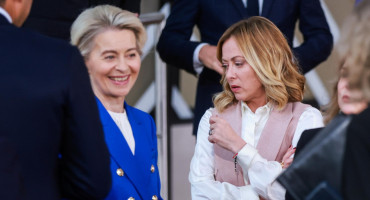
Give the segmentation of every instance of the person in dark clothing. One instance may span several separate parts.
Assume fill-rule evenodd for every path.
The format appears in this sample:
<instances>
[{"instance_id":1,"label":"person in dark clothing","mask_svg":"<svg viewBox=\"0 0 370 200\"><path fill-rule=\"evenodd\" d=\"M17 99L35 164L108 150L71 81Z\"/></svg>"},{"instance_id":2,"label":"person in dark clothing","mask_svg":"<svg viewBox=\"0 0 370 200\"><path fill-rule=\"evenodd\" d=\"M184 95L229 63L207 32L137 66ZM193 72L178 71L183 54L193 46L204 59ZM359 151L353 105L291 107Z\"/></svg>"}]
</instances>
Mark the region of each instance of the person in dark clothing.
<instances>
[{"instance_id":1,"label":"person in dark clothing","mask_svg":"<svg viewBox=\"0 0 370 200\"><path fill-rule=\"evenodd\" d=\"M345 58L348 63L349 69L349 88L362 90L360 92L368 105L370 101L370 39L370 0L362 0L355 8L347 20L344 25L340 42L339 51L341 58ZM370 107L359 114L354 116L347 130L347 139L343 162L342 185L341 193L344 199L370 199L370 193L369 189L370 181L370 174L369 170L370 166L370 138L369 129L370 131Z\"/></svg>"},{"instance_id":2,"label":"person in dark clothing","mask_svg":"<svg viewBox=\"0 0 370 200\"><path fill-rule=\"evenodd\" d=\"M369 81L370 67L370 37L367 36L370 34L370 0L363 0L358 4L350 15L346 20L341 31L341 37L336 48L339 54L340 62L340 78L338 83L336 92L334 94L327 121L339 114L339 109L341 114L353 114L352 119L346 131L346 140L345 149L343 157L340 192L343 199L370 199L370 193L368 189L370 182L370 175L369 171L370 165L369 159L367 159L370 155L370 141L369 126L370 110L368 107L370 100L370 85ZM321 129L306 130L302 135L298 143L296 151L296 157L298 157L303 148L319 133ZM286 200L293 199L290 193L287 193Z\"/></svg>"},{"instance_id":3,"label":"person in dark clothing","mask_svg":"<svg viewBox=\"0 0 370 200\"><path fill-rule=\"evenodd\" d=\"M32 0L0 0L0 72L0 89L1 93L0 104L0 152L5 151L5 157L0 153L0 183L7 183L6 187L0 187L0 199L44 200L57 200L62 198L75 199L102 199L109 193L111 186L111 181L109 153L104 139L104 135L93 93L84 61L77 48L73 47L65 41L59 40L20 28L31 8Z\"/></svg>"},{"instance_id":4,"label":"person in dark clothing","mask_svg":"<svg viewBox=\"0 0 370 200\"><path fill-rule=\"evenodd\" d=\"M23 25L23 27L36 31L49 36L59 38L64 40L69 41L70 37L70 29L73 22L82 11L90 7L93 7L97 5L108 4L116 6L122 9L127 10L139 14L140 12L140 6L141 0L33 0L32 8L29 16Z\"/></svg>"}]
</instances>

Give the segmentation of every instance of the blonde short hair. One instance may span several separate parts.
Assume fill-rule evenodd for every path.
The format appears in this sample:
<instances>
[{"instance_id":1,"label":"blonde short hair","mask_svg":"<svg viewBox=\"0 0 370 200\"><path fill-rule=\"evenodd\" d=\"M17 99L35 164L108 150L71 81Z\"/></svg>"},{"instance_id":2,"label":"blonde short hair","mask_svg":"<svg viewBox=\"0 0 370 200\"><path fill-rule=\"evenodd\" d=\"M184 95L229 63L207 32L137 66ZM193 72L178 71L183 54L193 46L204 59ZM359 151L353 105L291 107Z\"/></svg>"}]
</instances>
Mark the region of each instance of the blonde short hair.
<instances>
[{"instance_id":1,"label":"blonde short hair","mask_svg":"<svg viewBox=\"0 0 370 200\"><path fill-rule=\"evenodd\" d=\"M83 57L86 59L89 55L94 45L94 38L99 34L107 30L115 29L120 30L127 29L132 31L135 35L138 49L141 50L145 44L146 38L146 34L144 26L136 15L130 12L111 5L101 5L93 8L87 9L80 14L77 18L72 25L71 30L71 44L78 47Z\"/></svg>"},{"instance_id":2,"label":"blonde short hair","mask_svg":"<svg viewBox=\"0 0 370 200\"><path fill-rule=\"evenodd\" d=\"M370 103L370 33L370 0L362 0L355 8L352 12L346 19L344 23L341 31L341 35L340 39L336 48L339 55L340 62L341 65L345 64L348 69L349 85L351 89L360 89L363 93L366 100Z\"/></svg>"},{"instance_id":3,"label":"blonde short hair","mask_svg":"<svg viewBox=\"0 0 370 200\"><path fill-rule=\"evenodd\" d=\"M225 41L232 37L237 41L238 46L247 62L250 64L261 82L265 90L268 102L272 102L280 109L284 108L287 103L301 101L303 97L305 78L299 71L296 60L284 36L278 28L270 21L264 17L256 16L238 22L227 29L220 39L217 46L217 58L221 63L222 57L222 47ZM223 91L215 96L213 101L216 108L221 112L229 106L237 101L223 73L221 83L223 86Z\"/></svg>"}]
</instances>

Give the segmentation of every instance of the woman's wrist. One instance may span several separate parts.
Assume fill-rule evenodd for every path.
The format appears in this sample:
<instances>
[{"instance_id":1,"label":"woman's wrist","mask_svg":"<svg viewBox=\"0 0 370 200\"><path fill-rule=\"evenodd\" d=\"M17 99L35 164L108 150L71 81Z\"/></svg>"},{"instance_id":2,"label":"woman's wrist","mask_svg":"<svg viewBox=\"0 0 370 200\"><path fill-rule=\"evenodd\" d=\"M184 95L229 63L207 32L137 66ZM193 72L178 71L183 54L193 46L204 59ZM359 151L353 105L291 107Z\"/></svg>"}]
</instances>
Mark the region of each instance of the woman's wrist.
<instances>
[{"instance_id":1,"label":"woman's wrist","mask_svg":"<svg viewBox=\"0 0 370 200\"><path fill-rule=\"evenodd\" d=\"M232 151L235 155L236 154L247 144L244 140L240 140L242 141L238 142L239 143L232 146L234 146L234 150L233 148Z\"/></svg>"}]
</instances>

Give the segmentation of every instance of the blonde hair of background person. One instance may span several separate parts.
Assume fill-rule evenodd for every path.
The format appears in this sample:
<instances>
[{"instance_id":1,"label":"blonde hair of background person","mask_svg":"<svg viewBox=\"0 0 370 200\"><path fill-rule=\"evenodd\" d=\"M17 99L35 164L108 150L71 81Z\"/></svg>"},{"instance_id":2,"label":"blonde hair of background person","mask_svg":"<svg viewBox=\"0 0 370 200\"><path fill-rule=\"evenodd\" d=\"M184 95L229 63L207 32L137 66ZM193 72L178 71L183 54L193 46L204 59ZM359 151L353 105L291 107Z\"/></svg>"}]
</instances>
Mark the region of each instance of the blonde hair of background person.
<instances>
[{"instance_id":1,"label":"blonde hair of background person","mask_svg":"<svg viewBox=\"0 0 370 200\"><path fill-rule=\"evenodd\" d=\"M333 94L330 103L326 107L324 111L324 123L327 124L336 116L341 112L346 115L353 114L357 114L364 110L367 106L366 102L361 91L357 89L353 88L349 88L348 79L348 73L350 67L345 64L341 64L339 69L338 76L339 77L335 84L333 88Z\"/></svg>"},{"instance_id":2,"label":"blonde hair of background person","mask_svg":"<svg viewBox=\"0 0 370 200\"><path fill-rule=\"evenodd\" d=\"M370 35L369 37L370 29L370 0L362 0L354 9L351 14L346 20L343 25L341 32L341 36L336 49L337 49L341 62L350 67L349 74L349 82L350 88L360 89L368 102L370 99Z\"/></svg>"},{"instance_id":3,"label":"blonde hair of background person","mask_svg":"<svg viewBox=\"0 0 370 200\"><path fill-rule=\"evenodd\" d=\"M342 36L338 44L338 48L340 59L344 60L349 65L349 85L352 90L359 90L368 104L370 101L370 28L370 0L362 0L353 10L344 23L342 31ZM342 163L341 192L344 199L370 199L370 192L369 188L370 180L370 174L368 169L370 168L370 139L369 130L370 108L368 107L360 113L353 116L347 130L344 158Z\"/></svg>"},{"instance_id":4,"label":"blonde hair of background person","mask_svg":"<svg viewBox=\"0 0 370 200\"><path fill-rule=\"evenodd\" d=\"M302 100L304 91L305 78L299 71L296 60L286 40L277 27L270 21L262 17L256 17L259 21L256 20L257 25L250 23L245 23L245 26L241 26L237 23L231 27L240 26L237 28L229 28L220 39L217 48L217 57L220 62L222 62L222 47L224 42L231 37L235 38L245 58L251 66L257 75L265 89L267 98L267 102L272 102L281 110L289 102L297 102ZM214 99L214 106L221 112L229 106L237 101L229 86L224 72L222 76L221 83L223 86L224 91L216 95Z\"/></svg>"},{"instance_id":5,"label":"blonde hair of background person","mask_svg":"<svg viewBox=\"0 0 370 200\"><path fill-rule=\"evenodd\" d=\"M336 116L337 116L340 111L339 105L338 102L338 91L337 87L339 80L337 80L334 85L332 90L333 92L332 96L331 97L330 102L322 108L323 112L324 119L324 123L327 124Z\"/></svg>"},{"instance_id":6,"label":"blonde hair of background person","mask_svg":"<svg viewBox=\"0 0 370 200\"><path fill-rule=\"evenodd\" d=\"M138 48L140 52L146 41L147 36L146 35L145 29L139 19L136 15L128 11L122 10L116 7L107 5L104 5L89 9L79 15L79 19L74 22L71 28L71 44L78 47L82 55L86 60L94 45L93 43L95 36L109 29L115 29L120 30L127 29L133 31L135 35Z\"/></svg>"},{"instance_id":7,"label":"blonde hair of background person","mask_svg":"<svg viewBox=\"0 0 370 200\"><path fill-rule=\"evenodd\" d=\"M340 78L344 77L349 79L349 85L351 90L362 90L360 95L356 96L353 103L359 103L365 99L362 95L365 95L367 99L370 99L369 81L370 73L370 39L369 35L370 31L370 0L363 0L360 6L355 7L353 13L347 17L341 32L342 34L336 47L336 49L339 55L340 65L338 72L339 79L334 86L333 90L333 94L330 102L324 110L325 120L325 124L329 123L339 112L340 108L338 104L338 88L337 86Z\"/></svg>"}]
</instances>

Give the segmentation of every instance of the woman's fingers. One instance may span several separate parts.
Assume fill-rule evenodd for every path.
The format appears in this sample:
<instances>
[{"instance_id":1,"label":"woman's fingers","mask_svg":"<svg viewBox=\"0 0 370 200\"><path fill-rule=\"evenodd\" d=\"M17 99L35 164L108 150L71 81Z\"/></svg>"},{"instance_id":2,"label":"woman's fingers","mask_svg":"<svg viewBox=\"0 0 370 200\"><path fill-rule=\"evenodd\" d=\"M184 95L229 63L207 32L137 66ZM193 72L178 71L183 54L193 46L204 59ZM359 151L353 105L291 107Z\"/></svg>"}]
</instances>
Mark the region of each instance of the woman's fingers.
<instances>
[{"instance_id":1,"label":"woman's fingers","mask_svg":"<svg viewBox=\"0 0 370 200\"><path fill-rule=\"evenodd\" d=\"M289 158L285 160L284 163L283 169L285 169L290 166L293 161L293 158Z\"/></svg>"},{"instance_id":2,"label":"woman's fingers","mask_svg":"<svg viewBox=\"0 0 370 200\"><path fill-rule=\"evenodd\" d=\"M296 148L294 148L290 147L287 151L283 157L283 161L286 159L290 158L295 152L296 150Z\"/></svg>"},{"instance_id":3,"label":"woman's fingers","mask_svg":"<svg viewBox=\"0 0 370 200\"><path fill-rule=\"evenodd\" d=\"M212 115L209 120L209 123L212 124L216 123L219 118L218 115Z\"/></svg>"},{"instance_id":4,"label":"woman's fingers","mask_svg":"<svg viewBox=\"0 0 370 200\"><path fill-rule=\"evenodd\" d=\"M290 146L287 151L283 157L281 164L283 169L287 168L292 163L293 159L292 155L295 153L296 149L297 148L292 148L294 147Z\"/></svg>"}]
</instances>

